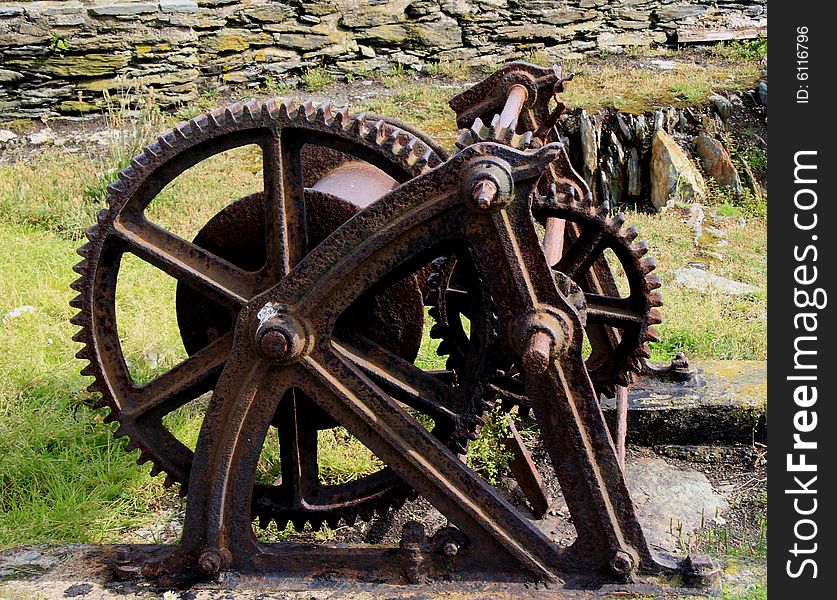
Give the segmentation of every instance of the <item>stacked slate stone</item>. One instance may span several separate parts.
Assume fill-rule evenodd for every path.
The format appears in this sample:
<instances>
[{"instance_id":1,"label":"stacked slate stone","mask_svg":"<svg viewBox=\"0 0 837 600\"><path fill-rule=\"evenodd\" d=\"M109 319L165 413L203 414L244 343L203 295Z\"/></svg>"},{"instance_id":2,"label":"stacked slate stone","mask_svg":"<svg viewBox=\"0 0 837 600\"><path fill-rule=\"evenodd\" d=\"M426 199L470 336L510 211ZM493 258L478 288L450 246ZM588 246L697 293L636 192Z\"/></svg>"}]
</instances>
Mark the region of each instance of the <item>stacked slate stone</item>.
<instances>
[{"instance_id":1,"label":"stacked slate stone","mask_svg":"<svg viewBox=\"0 0 837 600\"><path fill-rule=\"evenodd\" d=\"M124 89L127 79L154 88L157 102L164 106L194 101L200 85L255 85L270 77L277 79L298 75L304 68L322 65L336 73L370 73L396 63L418 69L440 61L460 61L466 65L494 67L538 50L553 60L577 58L590 51L621 51L628 47L665 43L679 27L758 26L766 25L766 0L431 0L327 0L310 2L299 0L77 0L20 2L0 0L0 117L63 115L77 116L101 110L104 92Z\"/></svg>"}]
</instances>

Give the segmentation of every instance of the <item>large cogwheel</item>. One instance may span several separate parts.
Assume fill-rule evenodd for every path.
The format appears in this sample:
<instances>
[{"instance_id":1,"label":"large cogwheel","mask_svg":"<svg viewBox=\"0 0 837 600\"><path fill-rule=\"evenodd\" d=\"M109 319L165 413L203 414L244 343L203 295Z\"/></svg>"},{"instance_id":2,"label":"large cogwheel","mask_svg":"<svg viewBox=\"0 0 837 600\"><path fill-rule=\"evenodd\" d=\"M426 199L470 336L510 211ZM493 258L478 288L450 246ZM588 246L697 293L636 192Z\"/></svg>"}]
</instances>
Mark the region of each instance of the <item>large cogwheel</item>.
<instances>
[{"instance_id":1,"label":"large cogwheel","mask_svg":"<svg viewBox=\"0 0 837 600\"><path fill-rule=\"evenodd\" d=\"M88 389L102 395L97 405L110 409L106 421L118 421L117 436L128 436L128 449L140 449L139 463L152 462L152 474L165 472L167 484L178 482L185 494L192 464L192 452L165 427L164 416L213 389L230 351L235 313L248 301L277 282L283 269L293 265L310 249L360 209L333 192L334 179L318 187L336 165L364 163L379 172L376 181L392 188L440 164L444 158L430 141L395 121L361 115L354 117L341 110L305 103L301 107L269 101L232 106L182 123L146 147L109 187L109 207L99 212L96 224L87 231L88 242L78 250L83 260L74 268L81 276L70 286L80 294L70 302L79 312L71 321L81 328L74 339L84 345L76 356L90 362L81 372L96 379ZM116 290L121 261L128 252L178 280L177 315L188 359L143 385L134 382L124 357L117 327ZM259 146L263 157L265 191L236 201L215 216L191 243L150 221L145 210L160 191L186 169L218 153L246 145ZM299 530L309 522L316 529L325 521L335 528L340 520L350 523L396 506L412 493L388 468L341 485L316 485L312 496L303 504L280 481L256 485L251 510L262 525L274 519L281 529L290 522ZM347 334L377 341L386 351L412 362L421 341L424 306L416 274L380 286L352 312L361 317L344 319ZM280 447L295 455L306 451L316 456L317 431L336 425L308 399L296 396L293 403L305 405L308 417L298 437L280 439ZM452 448L461 452L475 426L471 408L445 422L436 420L435 434ZM279 224L276 207L285 194L304 194L306 212ZM307 239L307 248L292 248L289 256L281 256L278 227L299 227L305 230L296 239ZM281 414L277 414L275 425L281 428Z\"/></svg>"}]
</instances>

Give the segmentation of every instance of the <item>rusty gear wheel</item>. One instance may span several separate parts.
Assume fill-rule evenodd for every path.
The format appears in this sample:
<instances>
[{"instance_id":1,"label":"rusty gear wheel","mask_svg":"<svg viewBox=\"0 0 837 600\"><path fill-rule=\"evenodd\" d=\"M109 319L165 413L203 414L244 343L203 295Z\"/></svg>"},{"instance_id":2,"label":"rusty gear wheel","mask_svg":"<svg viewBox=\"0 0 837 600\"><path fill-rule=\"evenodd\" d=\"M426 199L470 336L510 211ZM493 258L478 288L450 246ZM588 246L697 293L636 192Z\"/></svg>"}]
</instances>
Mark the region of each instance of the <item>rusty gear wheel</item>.
<instances>
[{"instance_id":1,"label":"rusty gear wheel","mask_svg":"<svg viewBox=\"0 0 837 600\"><path fill-rule=\"evenodd\" d=\"M140 449L139 463L152 462L152 475L165 471L167 484L180 483L185 494L193 453L164 426L162 417L213 389L232 345L231 316L251 298L270 287L312 247L358 210L331 193L308 187L333 165L348 161L363 161L385 172L397 185L423 173L445 160L430 141L392 120L350 115L327 106L281 104L271 101L234 106L192 119L161 135L125 168L109 188L109 208L99 211L97 223L87 231L88 242L77 251L83 260L73 268L81 276L70 286L80 294L70 304L80 311L71 321L82 329L73 338L84 345L76 356L90 362L81 372L96 379L87 389L102 395L97 405L110 409L105 421L119 421L116 436L128 436L128 450ZM177 308L181 333L189 357L177 366L142 386L131 378L117 332L115 292L123 254L131 253L178 280ZM214 217L191 243L148 221L144 211L156 195L182 172L216 153L251 144L262 148L266 191L237 201ZM308 522L315 528L372 516L399 504L413 492L387 468L339 486L321 486L304 503L281 484L255 486L251 514L263 524L275 519L280 529L290 522L299 530ZM381 342L375 347L381 352L411 362L417 352L423 317L421 295L415 273L396 281L387 281L344 320L345 337L357 344ZM292 453L316 452L316 431L334 424L310 399L293 395L280 403L293 413L292 418L277 412L276 424L289 420L304 427L282 440ZM472 399L478 390L461 401L462 410L433 414L434 434L456 451L462 452L476 425L483 405ZM288 194L303 194L310 213L275 227L276 205ZM291 248L283 255L282 227L302 227L301 239L308 239L308 248ZM409 319L387 321L393 301L407 304ZM406 396L402 404L426 415L427 407ZM304 148L314 147L308 172L303 155ZM390 390L394 398L402 391Z\"/></svg>"},{"instance_id":2,"label":"rusty gear wheel","mask_svg":"<svg viewBox=\"0 0 837 600\"><path fill-rule=\"evenodd\" d=\"M657 267L652 257L647 257L648 245L644 242L635 242L637 232L634 226L623 229L624 214L611 215L607 204L595 208L584 202L561 201L553 189L549 194L537 196L533 202L533 215L541 222L552 216L568 222L565 253L554 267L556 277L564 281L565 292L586 322L585 332L592 348L586 362L588 372L598 393L613 396L617 385L628 385L642 368L642 361L650 356L647 341L657 341L654 325L661 323L657 308L662 305L659 276L651 272ZM424 302L431 306L428 313L435 321L430 336L440 340L437 353L447 356L447 367L456 372L462 369L469 342L465 324L473 313L469 298L479 286L476 274L466 265L458 265L454 258L434 261ZM494 372L489 385L504 402L527 407L528 403L516 366L508 365ZM612 268L604 252L610 249L623 270L627 294L616 295L596 289L590 270L597 264L608 269Z\"/></svg>"}]
</instances>

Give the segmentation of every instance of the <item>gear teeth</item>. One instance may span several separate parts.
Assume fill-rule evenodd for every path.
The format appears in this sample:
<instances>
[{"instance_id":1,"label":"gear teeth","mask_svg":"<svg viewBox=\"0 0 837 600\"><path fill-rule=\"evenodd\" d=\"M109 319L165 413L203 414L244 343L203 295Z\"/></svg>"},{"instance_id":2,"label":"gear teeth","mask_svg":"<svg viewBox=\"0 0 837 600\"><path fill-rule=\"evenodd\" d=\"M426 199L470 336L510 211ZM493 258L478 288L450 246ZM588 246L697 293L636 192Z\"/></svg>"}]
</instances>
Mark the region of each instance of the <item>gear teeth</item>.
<instances>
[{"instance_id":1,"label":"gear teeth","mask_svg":"<svg viewBox=\"0 0 837 600\"><path fill-rule=\"evenodd\" d=\"M281 103L278 108L278 118L286 120L295 120L296 117L300 109L296 105L293 101L287 101Z\"/></svg>"},{"instance_id":2,"label":"gear teeth","mask_svg":"<svg viewBox=\"0 0 837 600\"><path fill-rule=\"evenodd\" d=\"M619 212L611 218L609 222L611 226L618 230L619 228L620 230L625 221L625 215L623 212Z\"/></svg>"},{"instance_id":3,"label":"gear teeth","mask_svg":"<svg viewBox=\"0 0 837 600\"><path fill-rule=\"evenodd\" d=\"M648 294L649 302L650 306L655 307L660 307L664 305L662 295L661 293L655 291Z\"/></svg>"},{"instance_id":4,"label":"gear teeth","mask_svg":"<svg viewBox=\"0 0 837 600\"><path fill-rule=\"evenodd\" d=\"M439 339L443 337L446 331L445 326L439 323L435 323L431 328L429 333L430 337L435 339ZM432 313L430 316L433 317ZM438 314L438 309L436 311Z\"/></svg>"},{"instance_id":5,"label":"gear teeth","mask_svg":"<svg viewBox=\"0 0 837 600\"><path fill-rule=\"evenodd\" d=\"M623 231L622 237L629 243L634 241L638 235L638 231L635 226L631 225Z\"/></svg>"},{"instance_id":6,"label":"gear teeth","mask_svg":"<svg viewBox=\"0 0 837 600\"><path fill-rule=\"evenodd\" d=\"M258 119L260 112L260 105L256 102L252 101L244 104L242 108L242 121L246 121L250 124L254 124L258 123Z\"/></svg>"},{"instance_id":7,"label":"gear teeth","mask_svg":"<svg viewBox=\"0 0 837 600\"><path fill-rule=\"evenodd\" d=\"M85 377L90 376L94 376L96 375L96 371L92 364L87 365L81 369L80 374Z\"/></svg>"},{"instance_id":8,"label":"gear teeth","mask_svg":"<svg viewBox=\"0 0 837 600\"><path fill-rule=\"evenodd\" d=\"M142 450L136 460L137 465L141 465L151 461L152 459L151 455L146 451ZM128 446L129 445L133 445L135 449L137 446L129 442Z\"/></svg>"},{"instance_id":9,"label":"gear teeth","mask_svg":"<svg viewBox=\"0 0 837 600\"><path fill-rule=\"evenodd\" d=\"M404 133L402 130L395 128L391 132L382 145L383 149L397 155L404 149L406 143L404 140Z\"/></svg>"},{"instance_id":10,"label":"gear teeth","mask_svg":"<svg viewBox=\"0 0 837 600\"><path fill-rule=\"evenodd\" d=\"M103 393L102 387L95 381L87 386L86 390L90 393ZM105 422L111 422L116 420L116 416L109 413L104 419Z\"/></svg>"},{"instance_id":11,"label":"gear teeth","mask_svg":"<svg viewBox=\"0 0 837 600\"><path fill-rule=\"evenodd\" d=\"M339 526L341 520L339 516L333 516L326 519L325 521L328 526L331 530L336 530Z\"/></svg>"},{"instance_id":12,"label":"gear teeth","mask_svg":"<svg viewBox=\"0 0 837 600\"><path fill-rule=\"evenodd\" d=\"M75 333L71 338L73 342L80 343L86 343L86 334L84 329L81 329ZM78 313L79 315L83 313Z\"/></svg>"},{"instance_id":13,"label":"gear teeth","mask_svg":"<svg viewBox=\"0 0 837 600\"><path fill-rule=\"evenodd\" d=\"M188 122L179 124L173 128L172 132L175 138L182 142L188 141L190 137L191 128L187 129L188 125Z\"/></svg>"},{"instance_id":14,"label":"gear teeth","mask_svg":"<svg viewBox=\"0 0 837 600\"><path fill-rule=\"evenodd\" d=\"M369 140L377 145L381 145L384 144L387 138L387 130L385 122L381 119L376 122L368 132L367 135Z\"/></svg>"},{"instance_id":15,"label":"gear teeth","mask_svg":"<svg viewBox=\"0 0 837 600\"><path fill-rule=\"evenodd\" d=\"M90 256L90 253L92 249L92 245L89 241L86 242L80 247L76 250L76 253L83 258L87 260ZM82 263L77 263L82 264L86 261L82 261Z\"/></svg>"},{"instance_id":16,"label":"gear teeth","mask_svg":"<svg viewBox=\"0 0 837 600\"><path fill-rule=\"evenodd\" d=\"M144 171L149 167L150 163L149 159L142 153L131 159L130 164L136 171L140 172Z\"/></svg>"},{"instance_id":17,"label":"gear teeth","mask_svg":"<svg viewBox=\"0 0 837 600\"><path fill-rule=\"evenodd\" d=\"M118 180L111 183L107 186L107 190L110 196L114 197L118 197L125 193L126 189L127 189L123 181Z\"/></svg>"},{"instance_id":18,"label":"gear teeth","mask_svg":"<svg viewBox=\"0 0 837 600\"><path fill-rule=\"evenodd\" d=\"M167 475L164 480L164 486L167 487L172 487L175 485L176 481L169 475ZM181 487L181 491L185 488ZM184 492L181 496L185 495L185 493Z\"/></svg>"},{"instance_id":19,"label":"gear teeth","mask_svg":"<svg viewBox=\"0 0 837 600\"><path fill-rule=\"evenodd\" d=\"M79 312L72 316L69 321L72 324L80 327L86 325L88 321L84 312Z\"/></svg>"},{"instance_id":20,"label":"gear teeth","mask_svg":"<svg viewBox=\"0 0 837 600\"><path fill-rule=\"evenodd\" d=\"M643 240L642 241L633 243L631 246L631 250L634 255L638 258L645 256L648 252L650 247L647 241Z\"/></svg>"},{"instance_id":21,"label":"gear teeth","mask_svg":"<svg viewBox=\"0 0 837 600\"><path fill-rule=\"evenodd\" d=\"M229 127L238 123L238 114L239 104L235 104L224 108L224 113L225 125Z\"/></svg>"},{"instance_id":22,"label":"gear teeth","mask_svg":"<svg viewBox=\"0 0 837 600\"><path fill-rule=\"evenodd\" d=\"M631 356L627 362L626 368L633 373L639 373L642 369L642 363L641 359L637 356Z\"/></svg>"},{"instance_id":23,"label":"gear teeth","mask_svg":"<svg viewBox=\"0 0 837 600\"><path fill-rule=\"evenodd\" d=\"M661 315L659 311L655 309L651 309L648 313L648 323L652 325L657 325L661 323L662 319Z\"/></svg>"},{"instance_id":24,"label":"gear teeth","mask_svg":"<svg viewBox=\"0 0 837 600\"><path fill-rule=\"evenodd\" d=\"M156 464L152 463L151 470L150 468L149 474L151 477L155 477L161 473L162 472L161 470Z\"/></svg>"},{"instance_id":25,"label":"gear teeth","mask_svg":"<svg viewBox=\"0 0 837 600\"><path fill-rule=\"evenodd\" d=\"M364 138L368 132L368 127L366 122L365 115L354 116L354 119L350 122L349 127L350 132L356 136Z\"/></svg>"},{"instance_id":26,"label":"gear teeth","mask_svg":"<svg viewBox=\"0 0 837 600\"><path fill-rule=\"evenodd\" d=\"M650 359L651 355L650 349L646 343L642 343L636 350L636 354L643 359Z\"/></svg>"},{"instance_id":27,"label":"gear teeth","mask_svg":"<svg viewBox=\"0 0 837 600\"><path fill-rule=\"evenodd\" d=\"M451 355L451 349L448 341L443 339L437 347L436 354L439 356L444 356Z\"/></svg>"},{"instance_id":28,"label":"gear teeth","mask_svg":"<svg viewBox=\"0 0 837 600\"><path fill-rule=\"evenodd\" d=\"M468 146L473 142L473 138L472 133L468 130L462 130L459 135L455 143L456 148L462 150Z\"/></svg>"},{"instance_id":29,"label":"gear teeth","mask_svg":"<svg viewBox=\"0 0 837 600\"><path fill-rule=\"evenodd\" d=\"M655 273L650 273L645 278L647 290L653 290L657 289L661 287L662 283L661 279L659 275Z\"/></svg>"},{"instance_id":30,"label":"gear teeth","mask_svg":"<svg viewBox=\"0 0 837 600\"><path fill-rule=\"evenodd\" d=\"M412 166L417 169L424 170L428 167L429 160L432 154L432 149L427 148L423 155L417 158L417 159Z\"/></svg>"},{"instance_id":31,"label":"gear teeth","mask_svg":"<svg viewBox=\"0 0 837 600\"><path fill-rule=\"evenodd\" d=\"M650 342L655 343L659 342L658 332L655 327L651 326L646 328L644 338L646 342Z\"/></svg>"},{"instance_id":32,"label":"gear teeth","mask_svg":"<svg viewBox=\"0 0 837 600\"><path fill-rule=\"evenodd\" d=\"M623 372L618 374L616 378L619 385L625 387L629 386L632 382L633 378L630 372Z\"/></svg>"},{"instance_id":33,"label":"gear teeth","mask_svg":"<svg viewBox=\"0 0 837 600\"><path fill-rule=\"evenodd\" d=\"M643 272L647 274L656 269L656 260L650 256L645 256L641 261L640 265Z\"/></svg>"},{"instance_id":34,"label":"gear teeth","mask_svg":"<svg viewBox=\"0 0 837 600\"><path fill-rule=\"evenodd\" d=\"M79 293L83 293L84 289L84 282L83 277L86 272L85 268L87 264L83 261L73 266L73 270L83 276L78 278L70 284L70 288Z\"/></svg>"},{"instance_id":35,"label":"gear teeth","mask_svg":"<svg viewBox=\"0 0 837 600\"><path fill-rule=\"evenodd\" d=\"M273 121L275 121L279 114L280 110L275 100L271 98L265 102L261 106L261 118L263 122L267 123Z\"/></svg>"},{"instance_id":36,"label":"gear teeth","mask_svg":"<svg viewBox=\"0 0 837 600\"><path fill-rule=\"evenodd\" d=\"M344 127L350 118L348 110L346 107L341 107L336 111L332 120L332 125L336 127Z\"/></svg>"},{"instance_id":37,"label":"gear teeth","mask_svg":"<svg viewBox=\"0 0 837 600\"><path fill-rule=\"evenodd\" d=\"M610 211L610 202L605 199L596 209L596 215L602 218L608 218Z\"/></svg>"},{"instance_id":38,"label":"gear teeth","mask_svg":"<svg viewBox=\"0 0 837 600\"><path fill-rule=\"evenodd\" d=\"M318 106L311 101L307 100L301 105L299 110L297 114L297 121L302 122L311 122L315 119L317 111Z\"/></svg>"},{"instance_id":39,"label":"gear teeth","mask_svg":"<svg viewBox=\"0 0 837 600\"><path fill-rule=\"evenodd\" d=\"M84 305L83 296L80 294L70 300L69 305L74 308L78 309L82 309Z\"/></svg>"},{"instance_id":40,"label":"gear teeth","mask_svg":"<svg viewBox=\"0 0 837 600\"><path fill-rule=\"evenodd\" d=\"M117 438L121 437L124 437L128 435L128 433L125 429L121 423L120 424L114 432L113 436ZM114 420L116 420L116 418L114 415ZM131 444L130 440L128 443Z\"/></svg>"}]
</instances>

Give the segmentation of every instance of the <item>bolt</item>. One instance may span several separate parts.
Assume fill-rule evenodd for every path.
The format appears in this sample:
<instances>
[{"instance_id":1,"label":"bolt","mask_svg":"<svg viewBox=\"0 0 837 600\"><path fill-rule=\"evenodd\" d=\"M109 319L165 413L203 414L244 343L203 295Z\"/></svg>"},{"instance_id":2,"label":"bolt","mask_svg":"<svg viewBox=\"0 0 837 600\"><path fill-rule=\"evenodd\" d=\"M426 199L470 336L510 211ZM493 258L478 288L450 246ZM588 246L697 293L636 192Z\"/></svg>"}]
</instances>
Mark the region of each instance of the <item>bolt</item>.
<instances>
[{"instance_id":1,"label":"bolt","mask_svg":"<svg viewBox=\"0 0 837 600\"><path fill-rule=\"evenodd\" d=\"M273 328L262 334L259 339L259 347L262 353L267 357L274 360L281 360L286 357L291 345L289 337L287 333L281 329Z\"/></svg>"},{"instance_id":2,"label":"bolt","mask_svg":"<svg viewBox=\"0 0 837 600\"><path fill-rule=\"evenodd\" d=\"M496 184L493 180L485 178L476 182L472 189L472 197L480 209L483 210L489 209L496 198L498 189Z\"/></svg>"},{"instance_id":3,"label":"bolt","mask_svg":"<svg viewBox=\"0 0 837 600\"><path fill-rule=\"evenodd\" d=\"M552 343L553 343L552 337L546 332L541 330L537 330L530 335L526 345L522 357L522 365L524 369L528 374L533 375L541 374L547 370L551 362Z\"/></svg>"},{"instance_id":4,"label":"bolt","mask_svg":"<svg viewBox=\"0 0 837 600\"><path fill-rule=\"evenodd\" d=\"M449 541L443 544L442 551L447 557L451 557L455 556L458 552L459 548L458 544L453 541Z\"/></svg>"},{"instance_id":5,"label":"bolt","mask_svg":"<svg viewBox=\"0 0 837 600\"><path fill-rule=\"evenodd\" d=\"M217 574L223 566L224 561L221 552L216 549L208 549L202 553L199 559L199 569L206 575L211 576Z\"/></svg>"},{"instance_id":6,"label":"bolt","mask_svg":"<svg viewBox=\"0 0 837 600\"><path fill-rule=\"evenodd\" d=\"M630 554L622 550L617 550L614 554L609 564L610 567L613 572L619 575L628 575L634 570L634 560Z\"/></svg>"}]
</instances>

